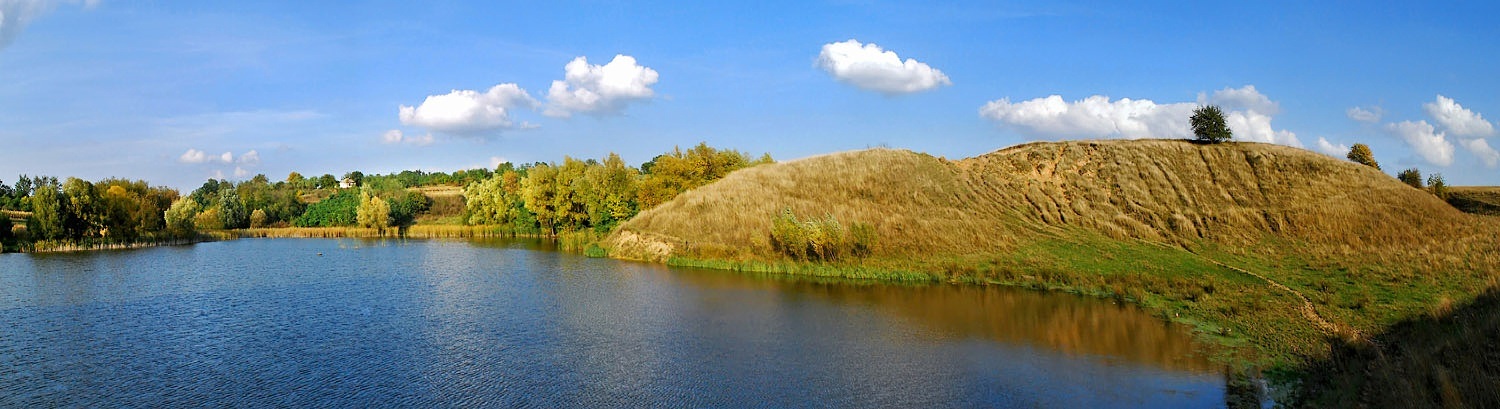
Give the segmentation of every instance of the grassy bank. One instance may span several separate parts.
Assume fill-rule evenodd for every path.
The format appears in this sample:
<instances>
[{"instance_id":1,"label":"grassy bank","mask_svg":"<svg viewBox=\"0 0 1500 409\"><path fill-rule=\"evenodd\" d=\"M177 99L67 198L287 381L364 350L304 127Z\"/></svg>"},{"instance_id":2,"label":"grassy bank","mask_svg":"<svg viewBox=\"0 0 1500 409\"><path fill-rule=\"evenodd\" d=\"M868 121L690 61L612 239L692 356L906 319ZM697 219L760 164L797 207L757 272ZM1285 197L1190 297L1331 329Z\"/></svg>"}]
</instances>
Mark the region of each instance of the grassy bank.
<instances>
[{"instance_id":1,"label":"grassy bank","mask_svg":"<svg viewBox=\"0 0 1500 409\"><path fill-rule=\"evenodd\" d=\"M34 241L26 241L15 243L14 247L8 247L4 250L25 253L53 253L83 251L116 250L134 249L161 246L185 245L198 243L234 239L235 235L225 232L200 232L196 238L180 238L156 240L143 240L128 242L121 242L105 240L63 241L46 240Z\"/></svg>"}]
</instances>

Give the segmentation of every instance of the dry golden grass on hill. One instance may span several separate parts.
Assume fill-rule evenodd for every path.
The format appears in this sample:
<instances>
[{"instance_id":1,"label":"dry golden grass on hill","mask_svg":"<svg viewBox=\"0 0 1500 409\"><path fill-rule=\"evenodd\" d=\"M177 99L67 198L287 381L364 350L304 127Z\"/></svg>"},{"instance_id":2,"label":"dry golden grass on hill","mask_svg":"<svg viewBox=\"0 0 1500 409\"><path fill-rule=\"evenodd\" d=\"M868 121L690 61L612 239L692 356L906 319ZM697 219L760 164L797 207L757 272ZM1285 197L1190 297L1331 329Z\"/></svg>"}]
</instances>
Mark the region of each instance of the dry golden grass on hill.
<instances>
[{"instance_id":1,"label":"dry golden grass on hill","mask_svg":"<svg viewBox=\"0 0 1500 409\"><path fill-rule=\"evenodd\" d=\"M602 242L612 256L704 266L813 274L905 278L915 274L937 279L1049 288L1130 299L1161 315L1192 324L1229 344L1246 342L1276 362L1327 355L1330 336L1356 341L1377 334L1394 323L1424 314L1442 301L1462 305L1495 283L1500 270L1500 218L1462 213L1427 192L1409 187L1375 169L1296 148L1256 143L1199 144L1176 140L1034 142L955 162L904 150L877 149L830 154L741 170L635 216ZM773 217L785 208L802 217L832 216L844 224L869 223L877 232L871 257L822 265L791 261L774 251L769 237Z\"/></svg>"},{"instance_id":2,"label":"dry golden grass on hill","mask_svg":"<svg viewBox=\"0 0 1500 409\"><path fill-rule=\"evenodd\" d=\"M1204 145L1172 140L1139 141L1093 141L1026 144L955 162L907 151L880 149L838 153L743 170L643 213L626 223L610 243L623 250L656 248L655 254L637 253L638 258L659 259L666 256L695 254L712 257L751 257L771 254L767 238L773 214L785 208L806 216L832 215L844 223L867 222L878 228L877 254L887 256L978 253L1010 249L1019 241L1045 235L1059 227L1080 227L1117 239L1129 238L1180 244L1206 241L1235 246L1253 244L1269 235L1331 246L1338 251L1422 251L1437 238L1459 239L1473 228L1495 226L1464 214L1427 193L1406 186L1377 170L1295 148L1251 143Z\"/></svg>"}]
</instances>

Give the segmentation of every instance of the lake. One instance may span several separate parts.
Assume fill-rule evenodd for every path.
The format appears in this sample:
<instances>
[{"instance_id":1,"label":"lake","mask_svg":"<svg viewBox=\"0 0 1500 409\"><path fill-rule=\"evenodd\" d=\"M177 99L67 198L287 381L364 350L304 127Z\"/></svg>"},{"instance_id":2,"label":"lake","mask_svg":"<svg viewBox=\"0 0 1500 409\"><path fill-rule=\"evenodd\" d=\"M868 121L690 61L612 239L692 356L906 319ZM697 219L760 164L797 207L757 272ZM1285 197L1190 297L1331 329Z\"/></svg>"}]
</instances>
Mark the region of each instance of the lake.
<instances>
[{"instance_id":1,"label":"lake","mask_svg":"<svg viewBox=\"0 0 1500 409\"><path fill-rule=\"evenodd\" d=\"M185 246L80 253L0 255L0 407L232 406L237 407L644 407L1224 407L1225 379L1222 367L1206 360L1188 332L1132 307L1097 299L990 286L903 285L685 269L559 253L542 241L246 239Z\"/></svg>"}]
</instances>

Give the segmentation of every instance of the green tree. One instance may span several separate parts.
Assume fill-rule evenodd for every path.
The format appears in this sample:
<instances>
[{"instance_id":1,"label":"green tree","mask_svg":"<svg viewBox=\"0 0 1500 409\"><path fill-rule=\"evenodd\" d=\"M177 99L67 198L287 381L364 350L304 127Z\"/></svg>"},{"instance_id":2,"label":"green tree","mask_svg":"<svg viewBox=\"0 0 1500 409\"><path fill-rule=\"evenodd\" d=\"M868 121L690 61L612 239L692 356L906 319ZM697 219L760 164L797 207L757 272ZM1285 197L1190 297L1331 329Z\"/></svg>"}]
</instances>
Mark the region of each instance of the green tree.
<instances>
[{"instance_id":1,"label":"green tree","mask_svg":"<svg viewBox=\"0 0 1500 409\"><path fill-rule=\"evenodd\" d=\"M97 186L104 189L104 193L100 195L102 216L105 236L116 242L134 242L138 237L137 225L139 220L137 215L141 202L137 199L138 195L133 190L127 188L130 184L124 181L105 180Z\"/></svg>"},{"instance_id":2,"label":"green tree","mask_svg":"<svg viewBox=\"0 0 1500 409\"><path fill-rule=\"evenodd\" d=\"M249 223L249 215L243 202L240 198L236 190L231 188L224 188L219 191L219 197L217 209L224 229L237 229L247 227Z\"/></svg>"},{"instance_id":3,"label":"green tree","mask_svg":"<svg viewBox=\"0 0 1500 409\"><path fill-rule=\"evenodd\" d=\"M416 215L429 209L431 205L431 199L420 193L411 191L399 190L389 202L390 208L390 225L399 228L403 235L405 229L416 223Z\"/></svg>"},{"instance_id":4,"label":"green tree","mask_svg":"<svg viewBox=\"0 0 1500 409\"><path fill-rule=\"evenodd\" d=\"M538 164L528 170L528 175L522 182L522 195L525 209L531 212L537 220L541 230L549 234L555 234L558 217L556 206L557 188L556 183L558 172L556 167L545 164Z\"/></svg>"},{"instance_id":5,"label":"green tree","mask_svg":"<svg viewBox=\"0 0 1500 409\"><path fill-rule=\"evenodd\" d=\"M1190 125L1197 140L1209 143L1219 143L1232 139L1232 132L1228 126L1221 109L1215 105L1197 107L1190 118Z\"/></svg>"},{"instance_id":6,"label":"green tree","mask_svg":"<svg viewBox=\"0 0 1500 409\"><path fill-rule=\"evenodd\" d=\"M66 201L59 192L57 185L39 185L34 187L34 192L29 198L33 213L27 223L30 233L39 239L46 240L56 240L63 239L66 235L65 219L67 215Z\"/></svg>"},{"instance_id":7,"label":"green tree","mask_svg":"<svg viewBox=\"0 0 1500 409\"><path fill-rule=\"evenodd\" d=\"M168 232L172 237L185 238L196 235L196 229L195 220L201 208L197 201L187 198L183 198L172 202L168 209L164 213L163 217Z\"/></svg>"},{"instance_id":8,"label":"green tree","mask_svg":"<svg viewBox=\"0 0 1500 409\"><path fill-rule=\"evenodd\" d=\"M1378 170L1380 167L1373 156L1372 152L1368 146L1362 143L1355 143L1346 156L1350 161L1372 167Z\"/></svg>"},{"instance_id":9,"label":"green tree","mask_svg":"<svg viewBox=\"0 0 1500 409\"><path fill-rule=\"evenodd\" d=\"M370 192L366 191L361 193L361 202L357 209L357 218L358 224L362 227L378 229L379 234L384 235L386 227L390 226L390 208L386 201Z\"/></svg>"},{"instance_id":10,"label":"green tree","mask_svg":"<svg viewBox=\"0 0 1500 409\"><path fill-rule=\"evenodd\" d=\"M554 209L556 213L554 220L555 227L560 231L570 231L579 230L587 226L589 216L585 202L593 193L583 177L589 165L582 161L565 156L563 165L557 168L555 183Z\"/></svg>"},{"instance_id":11,"label":"green tree","mask_svg":"<svg viewBox=\"0 0 1500 409\"><path fill-rule=\"evenodd\" d=\"M199 203L200 207L205 208L214 206L218 197L218 192L221 188L221 182L213 179L208 179L204 184L190 193L190 197Z\"/></svg>"},{"instance_id":12,"label":"green tree","mask_svg":"<svg viewBox=\"0 0 1500 409\"><path fill-rule=\"evenodd\" d=\"M3 252L5 244L9 243L13 236L12 229L13 231L13 223L10 217L0 213L0 252Z\"/></svg>"},{"instance_id":13,"label":"green tree","mask_svg":"<svg viewBox=\"0 0 1500 409\"><path fill-rule=\"evenodd\" d=\"M330 174L324 174L317 179L316 188L323 189L331 189L339 187L339 180Z\"/></svg>"},{"instance_id":14,"label":"green tree","mask_svg":"<svg viewBox=\"0 0 1500 409\"><path fill-rule=\"evenodd\" d=\"M73 177L69 177L62 187L67 204L64 216L65 236L76 240L88 237L99 237L99 233L103 228L103 212L101 208L101 201L93 183Z\"/></svg>"},{"instance_id":15,"label":"green tree","mask_svg":"<svg viewBox=\"0 0 1500 409\"><path fill-rule=\"evenodd\" d=\"M586 190L589 194L585 199L585 205L589 220L589 225L597 232L603 233L611 230L621 222L635 215L637 211L637 194L636 183L640 174L637 170L626 165L618 154L610 153L601 164L590 166L585 172L584 181L588 186Z\"/></svg>"},{"instance_id":16,"label":"green tree","mask_svg":"<svg viewBox=\"0 0 1500 409\"><path fill-rule=\"evenodd\" d=\"M225 226L218 207L210 207L199 212L195 217L193 222L196 228L203 230L224 230Z\"/></svg>"},{"instance_id":17,"label":"green tree","mask_svg":"<svg viewBox=\"0 0 1500 409\"><path fill-rule=\"evenodd\" d=\"M656 157L641 166L646 175L637 185L637 208L642 210L651 208L673 198L680 193L717 180L736 170L755 164L772 162L770 155L765 155L759 160L753 162L742 152L731 150L716 150L705 143L701 143L686 152L676 147L673 151Z\"/></svg>"},{"instance_id":18,"label":"green tree","mask_svg":"<svg viewBox=\"0 0 1500 409\"><path fill-rule=\"evenodd\" d=\"M249 224L251 228L263 228L267 226L268 214L262 209L256 209L251 214L249 218Z\"/></svg>"},{"instance_id":19,"label":"green tree","mask_svg":"<svg viewBox=\"0 0 1500 409\"><path fill-rule=\"evenodd\" d=\"M303 175L294 171L289 173L285 181L287 185L289 185L295 188L301 188L305 187L306 179Z\"/></svg>"},{"instance_id":20,"label":"green tree","mask_svg":"<svg viewBox=\"0 0 1500 409\"><path fill-rule=\"evenodd\" d=\"M1420 171L1416 168L1411 168L1399 172L1398 177L1399 180L1408 185L1418 189L1423 189L1424 187Z\"/></svg>"},{"instance_id":21,"label":"green tree","mask_svg":"<svg viewBox=\"0 0 1500 409\"><path fill-rule=\"evenodd\" d=\"M304 212L294 220L293 224L299 227L323 227L350 226L357 223L357 208L360 203L361 195L354 189L344 189L338 191L328 198L308 206Z\"/></svg>"},{"instance_id":22,"label":"green tree","mask_svg":"<svg viewBox=\"0 0 1500 409\"><path fill-rule=\"evenodd\" d=\"M1428 190L1440 199L1447 200L1449 196L1449 190L1441 174L1437 173L1434 173L1427 178Z\"/></svg>"},{"instance_id":23,"label":"green tree","mask_svg":"<svg viewBox=\"0 0 1500 409\"><path fill-rule=\"evenodd\" d=\"M361 171L353 171L345 174L343 179L349 179L353 180L355 187L362 186L365 176Z\"/></svg>"}]
</instances>

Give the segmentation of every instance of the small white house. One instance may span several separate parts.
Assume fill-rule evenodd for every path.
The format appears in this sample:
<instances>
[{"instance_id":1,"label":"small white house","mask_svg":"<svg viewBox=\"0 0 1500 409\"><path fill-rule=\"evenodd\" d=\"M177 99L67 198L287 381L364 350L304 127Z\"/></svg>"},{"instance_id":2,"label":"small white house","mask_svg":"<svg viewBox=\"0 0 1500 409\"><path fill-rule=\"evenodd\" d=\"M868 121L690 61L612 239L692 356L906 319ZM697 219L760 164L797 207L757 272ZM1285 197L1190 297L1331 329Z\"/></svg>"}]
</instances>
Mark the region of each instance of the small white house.
<instances>
[{"instance_id":1,"label":"small white house","mask_svg":"<svg viewBox=\"0 0 1500 409\"><path fill-rule=\"evenodd\" d=\"M352 188L357 186L353 178L345 177L339 184L340 189L347 189Z\"/></svg>"}]
</instances>

